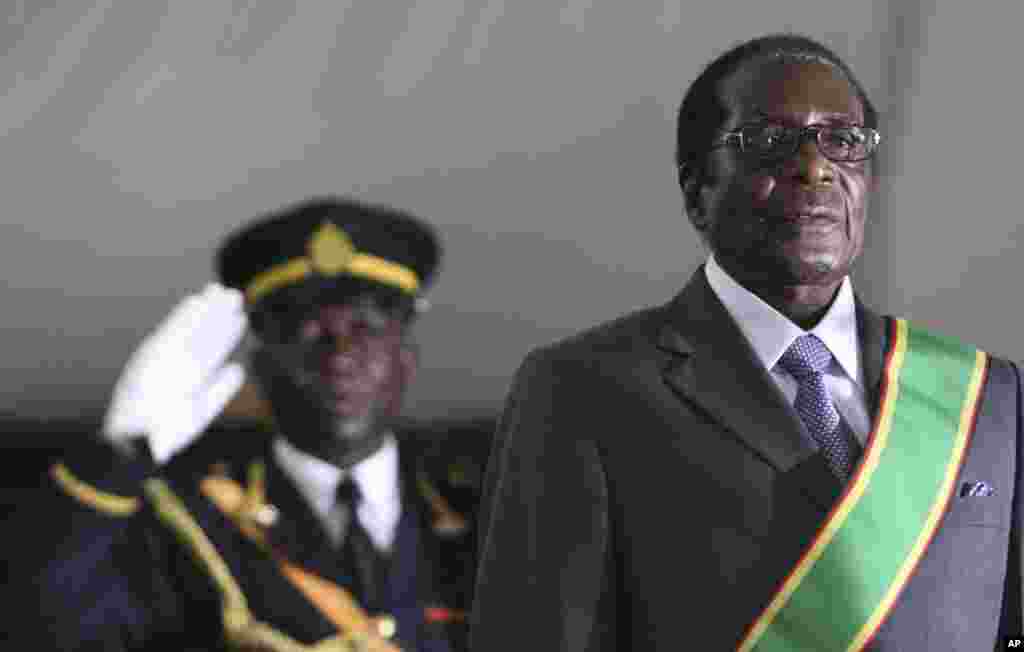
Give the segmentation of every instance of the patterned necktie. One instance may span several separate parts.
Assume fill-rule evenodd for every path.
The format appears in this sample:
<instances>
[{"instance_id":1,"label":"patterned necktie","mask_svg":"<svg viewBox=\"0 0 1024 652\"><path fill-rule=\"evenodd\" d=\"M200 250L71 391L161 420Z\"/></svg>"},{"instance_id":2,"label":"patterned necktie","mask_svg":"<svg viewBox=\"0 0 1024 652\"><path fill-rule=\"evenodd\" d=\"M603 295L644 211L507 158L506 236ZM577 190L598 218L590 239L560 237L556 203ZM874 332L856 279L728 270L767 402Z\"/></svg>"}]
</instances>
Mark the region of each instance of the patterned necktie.
<instances>
[{"instance_id":1,"label":"patterned necktie","mask_svg":"<svg viewBox=\"0 0 1024 652\"><path fill-rule=\"evenodd\" d=\"M347 515L341 548L341 564L345 572L353 581L353 590L364 606L373 609L379 605L385 583L387 560L378 552L358 517L357 510L362 498L358 485L351 478L345 477L339 485L336 493L338 506L344 508Z\"/></svg>"},{"instance_id":2,"label":"patterned necktie","mask_svg":"<svg viewBox=\"0 0 1024 652\"><path fill-rule=\"evenodd\" d=\"M796 339L779 360L778 364L798 381L798 389L794 406L809 433L819 445L831 470L845 483L860 455L860 446L840 417L826 389L823 376L832 360L832 354L821 340L811 333Z\"/></svg>"}]
</instances>

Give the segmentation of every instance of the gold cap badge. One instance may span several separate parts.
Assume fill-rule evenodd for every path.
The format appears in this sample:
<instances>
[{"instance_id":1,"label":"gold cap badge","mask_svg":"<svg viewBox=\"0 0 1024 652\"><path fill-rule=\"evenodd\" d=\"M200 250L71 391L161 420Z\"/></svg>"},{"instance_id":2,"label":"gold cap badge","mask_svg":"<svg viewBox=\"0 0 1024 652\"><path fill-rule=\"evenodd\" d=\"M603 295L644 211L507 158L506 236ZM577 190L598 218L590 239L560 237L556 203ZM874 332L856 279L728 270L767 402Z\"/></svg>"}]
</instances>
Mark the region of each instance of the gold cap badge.
<instances>
[{"instance_id":1,"label":"gold cap badge","mask_svg":"<svg viewBox=\"0 0 1024 652\"><path fill-rule=\"evenodd\" d=\"M346 270L357 252L351 240L345 232L330 221L325 221L311 236L308 243L309 257L313 269L326 276L334 276Z\"/></svg>"}]
</instances>

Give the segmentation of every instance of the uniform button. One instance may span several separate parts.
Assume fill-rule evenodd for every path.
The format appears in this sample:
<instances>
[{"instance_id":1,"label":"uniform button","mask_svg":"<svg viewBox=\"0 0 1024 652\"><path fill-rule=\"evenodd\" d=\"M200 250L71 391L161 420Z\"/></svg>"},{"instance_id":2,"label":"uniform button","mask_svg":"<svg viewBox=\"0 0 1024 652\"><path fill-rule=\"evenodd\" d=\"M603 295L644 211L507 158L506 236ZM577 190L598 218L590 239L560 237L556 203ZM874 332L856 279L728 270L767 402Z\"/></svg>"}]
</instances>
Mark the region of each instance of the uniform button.
<instances>
[{"instance_id":1,"label":"uniform button","mask_svg":"<svg viewBox=\"0 0 1024 652\"><path fill-rule=\"evenodd\" d=\"M376 626L378 635L385 639L389 639L393 637L397 630L396 620L390 615L384 615L376 617Z\"/></svg>"}]
</instances>

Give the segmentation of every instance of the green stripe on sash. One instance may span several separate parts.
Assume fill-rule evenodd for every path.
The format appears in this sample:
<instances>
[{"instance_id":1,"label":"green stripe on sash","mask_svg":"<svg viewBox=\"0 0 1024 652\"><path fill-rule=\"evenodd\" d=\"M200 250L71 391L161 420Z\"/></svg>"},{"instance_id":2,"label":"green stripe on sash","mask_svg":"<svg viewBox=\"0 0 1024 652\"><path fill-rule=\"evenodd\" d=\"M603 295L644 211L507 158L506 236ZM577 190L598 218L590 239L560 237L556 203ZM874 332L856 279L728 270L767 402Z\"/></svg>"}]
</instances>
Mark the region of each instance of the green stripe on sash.
<instances>
[{"instance_id":1,"label":"green stripe on sash","mask_svg":"<svg viewBox=\"0 0 1024 652\"><path fill-rule=\"evenodd\" d=\"M738 650L762 652L801 652L809 650L862 650L885 619L933 537L951 497L967 449L987 368L987 354L957 342L910 326L903 320L893 320L878 410L867 447L849 484L809 547L748 632Z\"/></svg>"}]
</instances>

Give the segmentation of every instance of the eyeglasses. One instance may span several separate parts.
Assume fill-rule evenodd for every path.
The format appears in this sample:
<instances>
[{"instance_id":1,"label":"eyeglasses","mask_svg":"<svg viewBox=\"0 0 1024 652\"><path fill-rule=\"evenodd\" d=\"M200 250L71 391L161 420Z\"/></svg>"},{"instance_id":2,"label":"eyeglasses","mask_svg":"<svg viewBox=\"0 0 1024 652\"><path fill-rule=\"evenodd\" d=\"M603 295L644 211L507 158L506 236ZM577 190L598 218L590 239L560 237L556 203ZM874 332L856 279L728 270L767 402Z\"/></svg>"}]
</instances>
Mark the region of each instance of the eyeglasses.
<instances>
[{"instance_id":1,"label":"eyeglasses","mask_svg":"<svg viewBox=\"0 0 1024 652\"><path fill-rule=\"evenodd\" d=\"M876 151L881 139L880 133L876 129L854 125L812 125L794 128L775 124L753 124L725 133L722 140L712 144L711 149L734 145L742 152L764 160L779 160L788 158L796 153L808 135L812 135L821 154L831 161L849 163L862 161L872 157Z\"/></svg>"}]
</instances>

